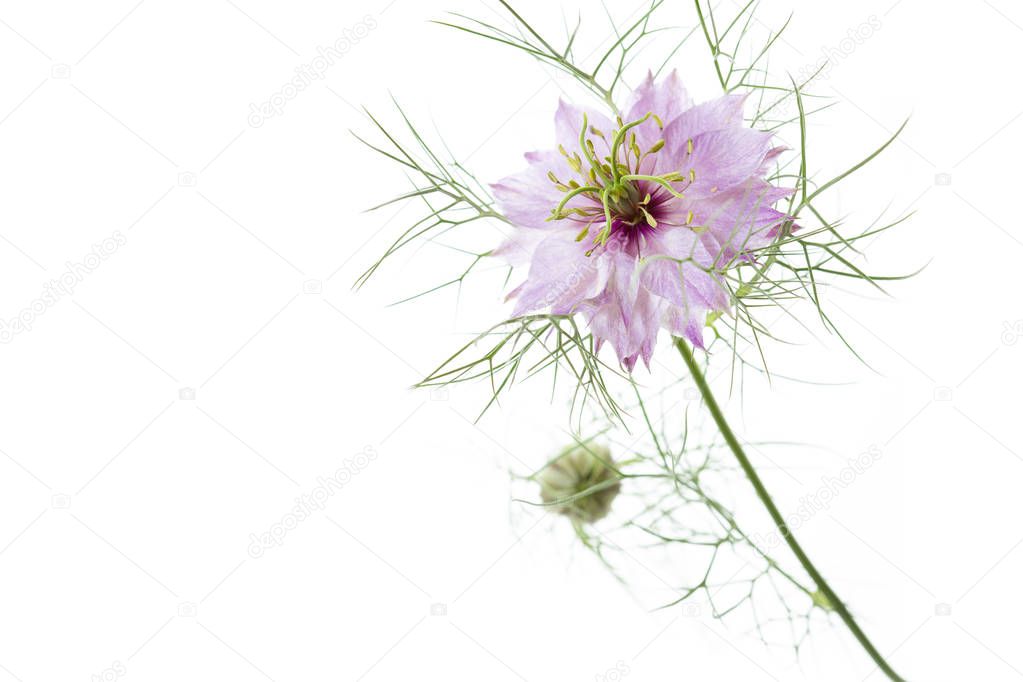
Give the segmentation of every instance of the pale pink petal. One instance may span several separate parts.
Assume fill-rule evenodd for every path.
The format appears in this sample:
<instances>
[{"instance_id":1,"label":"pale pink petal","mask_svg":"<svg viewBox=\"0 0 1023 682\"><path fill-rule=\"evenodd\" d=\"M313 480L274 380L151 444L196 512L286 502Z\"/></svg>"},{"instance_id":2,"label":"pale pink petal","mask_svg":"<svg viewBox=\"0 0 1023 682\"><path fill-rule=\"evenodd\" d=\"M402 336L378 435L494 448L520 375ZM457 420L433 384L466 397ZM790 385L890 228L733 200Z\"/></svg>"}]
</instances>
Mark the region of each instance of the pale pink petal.
<instances>
[{"instance_id":1,"label":"pale pink petal","mask_svg":"<svg viewBox=\"0 0 1023 682\"><path fill-rule=\"evenodd\" d=\"M580 136L583 130L584 118L587 125L587 138L592 139L595 147L601 155L608 154L610 150L610 142L616 126L605 114L592 110L578 108L562 99L555 116L555 122L557 143L562 146L570 153L578 153L581 157L586 158L580 147ZM591 133L592 128L604 134L606 141Z\"/></svg>"},{"instance_id":2,"label":"pale pink petal","mask_svg":"<svg viewBox=\"0 0 1023 682\"><path fill-rule=\"evenodd\" d=\"M507 177L491 186L503 215L519 227L546 229L550 227L549 216L564 196L547 175L552 171L567 178L571 172L564 158L557 152L535 152L526 155L529 166L524 170L514 175Z\"/></svg>"},{"instance_id":3,"label":"pale pink petal","mask_svg":"<svg viewBox=\"0 0 1023 682\"><path fill-rule=\"evenodd\" d=\"M646 79L634 91L632 101L625 116L626 122L635 121L650 113L656 114L666 126L677 118L685 111L691 108L693 104L677 72L673 70L669 76L659 82L655 82L653 74L648 72Z\"/></svg>"},{"instance_id":4,"label":"pale pink petal","mask_svg":"<svg viewBox=\"0 0 1023 682\"><path fill-rule=\"evenodd\" d=\"M613 295L604 303L592 309L587 316L590 329L596 337L610 342L622 364L631 372L639 356L644 358L644 362L648 363L661 326L663 312L656 299L645 292L641 291L629 316L624 315L619 302Z\"/></svg>"},{"instance_id":5,"label":"pale pink petal","mask_svg":"<svg viewBox=\"0 0 1023 682\"><path fill-rule=\"evenodd\" d=\"M687 311L721 310L729 304L727 291L717 276L708 271L713 267L715 258L695 233L686 228L675 228L659 234L656 240L657 255L646 259L640 266L641 271L640 280L645 288L653 294L662 297L677 307Z\"/></svg>"},{"instance_id":6,"label":"pale pink petal","mask_svg":"<svg viewBox=\"0 0 1023 682\"><path fill-rule=\"evenodd\" d=\"M547 232L536 229L514 229L500 246L490 252L490 256L500 258L513 267L528 265L531 261L540 243L548 236Z\"/></svg>"},{"instance_id":7,"label":"pale pink petal","mask_svg":"<svg viewBox=\"0 0 1023 682\"><path fill-rule=\"evenodd\" d=\"M775 203L791 195L792 190L778 188L758 179L752 179L743 184L692 203L693 224L700 227L702 239L709 249L722 251L716 265L723 267L739 255L760 248L773 241L780 227L787 219L786 213L771 208Z\"/></svg>"},{"instance_id":8,"label":"pale pink petal","mask_svg":"<svg viewBox=\"0 0 1023 682\"><path fill-rule=\"evenodd\" d=\"M706 198L718 192L727 190L743 182L759 173L771 148L772 135L766 132L745 128L727 128L698 134L692 138L692 154L684 154L677 170L687 177L682 194L691 199ZM670 139L673 147L688 148L688 138L674 137L676 133L666 129L666 140Z\"/></svg>"},{"instance_id":9,"label":"pale pink petal","mask_svg":"<svg viewBox=\"0 0 1023 682\"><path fill-rule=\"evenodd\" d=\"M531 262L528 278L516 294L517 302L514 312L515 316L540 309L550 309L553 314L564 315L576 312L580 303L599 294L606 286L612 259L606 254L586 256L587 246L576 241L573 230L559 230L551 234L540 243Z\"/></svg>"}]
</instances>

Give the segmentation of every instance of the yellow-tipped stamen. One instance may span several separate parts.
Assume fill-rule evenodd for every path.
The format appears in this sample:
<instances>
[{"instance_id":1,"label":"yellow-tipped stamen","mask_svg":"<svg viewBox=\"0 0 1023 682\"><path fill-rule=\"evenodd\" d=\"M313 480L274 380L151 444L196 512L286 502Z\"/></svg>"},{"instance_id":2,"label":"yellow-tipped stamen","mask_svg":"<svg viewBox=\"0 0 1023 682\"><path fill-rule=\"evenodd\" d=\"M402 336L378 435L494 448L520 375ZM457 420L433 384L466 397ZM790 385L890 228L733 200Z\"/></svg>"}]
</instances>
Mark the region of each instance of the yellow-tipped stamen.
<instances>
[{"instance_id":1,"label":"yellow-tipped stamen","mask_svg":"<svg viewBox=\"0 0 1023 682\"><path fill-rule=\"evenodd\" d=\"M570 219L583 225L575 241L592 240L592 245L586 252L587 257L607 245L617 224L623 230L660 227L653 208L653 194L664 191L679 199L686 198L679 190L696 181L696 168L682 169L658 175L643 174L641 169L645 159L665 149L667 141L661 136L645 152L640 146L636 128L652 118L663 132L665 122L652 112L636 120L627 123L617 116L618 127L610 135L589 124L585 114L579 137L579 153L570 153L562 146L557 147L574 172L578 174L584 186L574 179L563 183L553 170L548 172L548 177L565 195L548 220ZM584 194L589 202L583 207L568 207L569 200ZM706 231L705 227L693 226L694 214L689 210L684 223L696 232ZM599 157L595 142L598 138L609 148ZM650 183L659 187L656 191L643 191L641 183ZM690 138L686 144L687 154L693 154L694 142ZM595 235L592 227L596 222L604 222Z\"/></svg>"},{"instance_id":2,"label":"yellow-tipped stamen","mask_svg":"<svg viewBox=\"0 0 1023 682\"><path fill-rule=\"evenodd\" d=\"M653 228L656 228L658 224L656 220L644 207L640 206L639 209L643 215L648 225Z\"/></svg>"}]
</instances>

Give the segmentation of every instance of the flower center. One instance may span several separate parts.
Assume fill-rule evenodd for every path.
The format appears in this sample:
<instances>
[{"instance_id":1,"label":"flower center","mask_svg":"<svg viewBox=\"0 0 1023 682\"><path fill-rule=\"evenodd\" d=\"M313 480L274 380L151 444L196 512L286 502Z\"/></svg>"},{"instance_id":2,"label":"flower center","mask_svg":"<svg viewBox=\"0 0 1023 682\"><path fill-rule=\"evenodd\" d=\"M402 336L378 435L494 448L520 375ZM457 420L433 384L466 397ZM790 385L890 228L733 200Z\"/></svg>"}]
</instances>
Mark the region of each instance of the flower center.
<instances>
[{"instance_id":1,"label":"flower center","mask_svg":"<svg viewBox=\"0 0 1023 682\"><path fill-rule=\"evenodd\" d=\"M655 114L650 113L627 124L618 118L618 126L610 140L601 130L589 125L585 113L579 142L583 157L577 153L569 154L562 144L559 149L581 181L574 179L564 182L551 170L547 176L565 195L548 220L572 220L583 225L576 241L587 239L594 224L602 226L593 239L593 246L587 255L599 246L604 246L614 231L623 230L634 233L638 230L658 228L658 207L670 196L684 200L683 190L695 180L695 171L691 169L686 173L674 171L659 175L643 174L642 167L646 161L661 152L666 143L661 138L645 151L640 148L634 129L652 119L663 133L664 123ZM609 152L600 158L593 138L602 139ZM568 208L568 202L580 197L589 201ZM693 142L690 138L687 144L687 157L693 153ZM682 183L678 190L672 185ZM690 212L687 224L693 219Z\"/></svg>"}]
</instances>

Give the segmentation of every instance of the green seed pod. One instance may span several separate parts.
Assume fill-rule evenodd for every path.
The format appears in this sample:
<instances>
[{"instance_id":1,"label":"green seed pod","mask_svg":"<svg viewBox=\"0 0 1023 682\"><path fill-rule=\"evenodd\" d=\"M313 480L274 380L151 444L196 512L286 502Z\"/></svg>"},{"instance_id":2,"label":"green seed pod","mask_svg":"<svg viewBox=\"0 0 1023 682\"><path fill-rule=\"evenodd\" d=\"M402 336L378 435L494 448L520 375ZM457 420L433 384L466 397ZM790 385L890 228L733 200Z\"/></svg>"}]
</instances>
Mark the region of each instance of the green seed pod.
<instances>
[{"instance_id":1,"label":"green seed pod","mask_svg":"<svg viewBox=\"0 0 1023 682\"><path fill-rule=\"evenodd\" d=\"M588 444L572 446L551 462L536 476L541 488L541 498L544 503L553 505L553 509L579 522L592 523L604 517L609 513L612 502L620 490L620 476L616 471L608 447Z\"/></svg>"}]
</instances>

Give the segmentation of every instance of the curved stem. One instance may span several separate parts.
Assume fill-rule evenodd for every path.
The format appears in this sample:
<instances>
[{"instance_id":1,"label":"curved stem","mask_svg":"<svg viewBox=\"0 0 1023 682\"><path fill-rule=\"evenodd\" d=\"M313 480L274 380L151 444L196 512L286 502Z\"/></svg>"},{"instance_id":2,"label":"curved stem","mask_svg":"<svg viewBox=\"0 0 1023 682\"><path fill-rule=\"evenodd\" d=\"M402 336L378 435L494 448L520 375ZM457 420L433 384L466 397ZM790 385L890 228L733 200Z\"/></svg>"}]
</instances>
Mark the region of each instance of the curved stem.
<instances>
[{"instance_id":1,"label":"curved stem","mask_svg":"<svg viewBox=\"0 0 1023 682\"><path fill-rule=\"evenodd\" d=\"M682 339L676 339L676 344L718 428L772 519L778 530L806 572L826 598L829 606L835 611L878 667L894 682L905 681L893 670L860 627L846 607L809 558L794 536L731 428L727 422L714 396L687 343Z\"/></svg>"}]
</instances>

